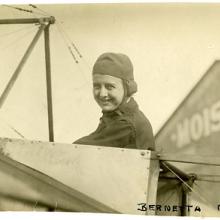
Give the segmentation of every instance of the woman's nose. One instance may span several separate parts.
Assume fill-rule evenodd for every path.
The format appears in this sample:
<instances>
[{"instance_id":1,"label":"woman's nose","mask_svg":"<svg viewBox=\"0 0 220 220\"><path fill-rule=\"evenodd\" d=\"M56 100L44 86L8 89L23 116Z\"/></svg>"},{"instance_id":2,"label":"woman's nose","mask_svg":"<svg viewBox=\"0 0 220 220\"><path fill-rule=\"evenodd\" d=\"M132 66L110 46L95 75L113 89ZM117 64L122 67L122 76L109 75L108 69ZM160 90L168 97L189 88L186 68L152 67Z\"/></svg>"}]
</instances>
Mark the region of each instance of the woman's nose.
<instances>
[{"instance_id":1,"label":"woman's nose","mask_svg":"<svg viewBox=\"0 0 220 220\"><path fill-rule=\"evenodd\" d=\"M108 93L105 87L101 87L100 91L100 95L99 93L100 97L105 97L109 94Z\"/></svg>"}]
</instances>

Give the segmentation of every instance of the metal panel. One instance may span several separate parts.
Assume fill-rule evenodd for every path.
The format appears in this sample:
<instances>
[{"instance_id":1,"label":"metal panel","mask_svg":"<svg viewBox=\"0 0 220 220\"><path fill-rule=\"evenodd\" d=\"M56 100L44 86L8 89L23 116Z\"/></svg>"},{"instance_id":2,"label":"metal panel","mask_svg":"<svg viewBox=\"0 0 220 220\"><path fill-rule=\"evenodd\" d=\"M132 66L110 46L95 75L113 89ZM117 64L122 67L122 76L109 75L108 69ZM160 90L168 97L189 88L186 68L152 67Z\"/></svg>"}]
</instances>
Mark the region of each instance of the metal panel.
<instances>
[{"instance_id":1,"label":"metal panel","mask_svg":"<svg viewBox=\"0 0 220 220\"><path fill-rule=\"evenodd\" d=\"M0 154L0 211L22 211L43 210L70 211L93 212L100 212L115 213L116 211L111 209L108 207L69 187L50 177L33 169Z\"/></svg>"},{"instance_id":2,"label":"metal panel","mask_svg":"<svg viewBox=\"0 0 220 220\"><path fill-rule=\"evenodd\" d=\"M156 192L159 168L158 170L158 160L151 160L152 155L150 151L144 150L127 149L107 147L85 146L81 145L48 143L44 142L6 139L0 139L0 147L5 155L13 159L40 171L76 190L83 193L92 198L119 212L131 214L146 214L143 212L138 211L138 203L147 202L156 204Z\"/></svg>"}]
</instances>

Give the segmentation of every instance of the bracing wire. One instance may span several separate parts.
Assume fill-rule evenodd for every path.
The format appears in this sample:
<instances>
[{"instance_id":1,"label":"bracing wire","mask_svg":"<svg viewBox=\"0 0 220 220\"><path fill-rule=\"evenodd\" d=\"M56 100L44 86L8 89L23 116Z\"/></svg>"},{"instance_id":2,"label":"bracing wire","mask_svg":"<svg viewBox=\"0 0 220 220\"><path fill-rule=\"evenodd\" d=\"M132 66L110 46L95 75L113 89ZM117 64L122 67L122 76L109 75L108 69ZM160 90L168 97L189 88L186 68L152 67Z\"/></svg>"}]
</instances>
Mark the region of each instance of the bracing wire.
<instances>
[{"instance_id":1,"label":"bracing wire","mask_svg":"<svg viewBox=\"0 0 220 220\"><path fill-rule=\"evenodd\" d=\"M74 52L75 50L76 53L79 58L81 58L83 57L79 50L76 46L71 40L60 24L58 24L59 23L61 22L57 21L58 22L57 25L58 31L61 35L69 52L71 55L75 63L78 64L79 62L79 61ZM33 4L29 4L28 6L34 9L32 10L24 9L20 7L17 7L9 5L2 5L6 7L7 7L21 11L31 13L33 14L38 12L34 11L37 10L41 12L40 14L46 16L44 15L51 16L50 14L41 9L35 5ZM87 79L84 73L80 67L78 66L79 69L82 74L83 72L84 77L87 82L88 83ZM74 50L73 52L73 48ZM88 67L88 64L87 65Z\"/></svg>"},{"instance_id":2,"label":"bracing wire","mask_svg":"<svg viewBox=\"0 0 220 220\"><path fill-rule=\"evenodd\" d=\"M63 41L64 39L65 44L71 55L74 60L74 62L78 64L79 61L78 60L77 56L80 58L82 58L82 56L80 52L76 46L72 41L69 44L68 41L70 41L62 29L60 30L58 29L58 31L62 37ZM15 10L32 14L34 17L36 13L37 14L43 16L49 15L48 13L42 10L36 6L31 4L28 5L33 8L32 10L24 9L23 8L6 5L4 5L2 6L8 7ZM29 32L19 38L17 38L15 42L11 43L2 49L6 49L10 47L15 43L22 39L29 34ZM23 138L25 138L24 137L18 130L11 126L9 126L16 134ZM77 64L77 67L85 78L87 82L87 79L80 67ZM36 12L36 10L41 11L40 13ZM86 86L84 85L79 88ZM58 27L58 25L56 26Z\"/></svg>"},{"instance_id":3,"label":"bracing wire","mask_svg":"<svg viewBox=\"0 0 220 220\"><path fill-rule=\"evenodd\" d=\"M17 7L10 5L3 4L2 6L17 10L19 11L28 13L41 15L41 16L45 14L43 14L38 12L34 12L33 10L26 9L19 7Z\"/></svg>"},{"instance_id":4,"label":"bracing wire","mask_svg":"<svg viewBox=\"0 0 220 220\"><path fill-rule=\"evenodd\" d=\"M5 46L0 48L0 51L5 50L13 46L15 45L13 44L17 44L20 40L21 41L26 37L32 33L33 33L33 29L36 29L36 27L32 27L31 29L27 29L29 30L23 34L23 35L18 38L16 38L16 39Z\"/></svg>"},{"instance_id":5,"label":"bracing wire","mask_svg":"<svg viewBox=\"0 0 220 220\"><path fill-rule=\"evenodd\" d=\"M186 182L177 174L168 166L165 164L167 163L161 162L168 170L172 173L186 186L192 191L193 191L193 188Z\"/></svg>"},{"instance_id":6,"label":"bracing wire","mask_svg":"<svg viewBox=\"0 0 220 220\"><path fill-rule=\"evenodd\" d=\"M86 65L89 70L90 68L90 67L86 60L85 59L82 55L78 48L75 44L70 38L66 31L64 29L61 22L57 21L56 25L59 26L60 31L61 31L69 43L73 48L76 52L79 58L83 60Z\"/></svg>"},{"instance_id":7,"label":"bracing wire","mask_svg":"<svg viewBox=\"0 0 220 220\"><path fill-rule=\"evenodd\" d=\"M58 29L62 36L62 37L65 41L68 49L74 61L74 62L78 64L79 62L74 52L75 51L77 54L79 58L81 58L83 57L79 50L76 46L71 40L67 34L64 30L61 25L57 24ZM34 10L25 9L20 7L16 7L11 5L7 5L5 4L1 6L3 6L7 7L24 12L35 14L38 13L36 14L51 16L51 15L38 7L37 6L33 4L31 4L27 5L33 9ZM40 13L35 11L36 10L40 11ZM58 21L57 21L58 23L60 22ZM70 43L67 42L69 41ZM73 50L74 48L74 51Z\"/></svg>"},{"instance_id":8,"label":"bracing wire","mask_svg":"<svg viewBox=\"0 0 220 220\"><path fill-rule=\"evenodd\" d=\"M197 192L186 182L176 173L175 174L175 170L174 172L170 167L165 164L167 163L162 162L163 165L172 173L188 188L192 192L199 197L202 201L206 203L211 204L214 206L215 205L211 203L213 202L208 201L207 197L206 199L202 194L201 196L201 192Z\"/></svg>"},{"instance_id":9,"label":"bracing wire","mask_svg":"<svg viewBox=\"0 0 220 220\"><path fill-rule=\"evenodd\" d=\"M71 43L71 44L77 53L80 58L82 58L83 57L81 53L79 51L75 44L72 42Z\"/></svg>"},{"instance_id":10,"label":"bracing wire","mask_svg":"<svg viewBox=\"0 0 220 220\"><path fill-rule=\"evenodd\" d=\"M76 58L76 57L71 48L66 38L63 33L60 29L58 25L57 26L56 25L58 32L60 35L66 47L71 55L71 56L76 64L80 64L79 63L79 62ZM85 74L84 71L83 72L79 65L77 65L77 67L84 77L85 80L87 84L89 83Z\"/></svg>"},{"instance_id":11,"label":"bracing wire","mask_svg":"<svg viewBox=\"0 0 220 220\"><path fill-rule=\"evenodd\" d=\"M12 126L8 124L7 124L9 128L13 130L17 135L24 139L26 138L20 133L22 132L20 132L15 128Z\"/></svg>"},{"instance_id":12,"label":"bracing wire","mask_svg":"<svg viewBox=\"0 0 220 220\"><path fill-rule=\"evenodd\" d=\"M197 174L198 176L205 177L220 177L220 175L216 174Z\"/></svg>"},{"instance_id":13,"label":"bracing wire","mask_svg":"<svg viewBox=\"0 0 220 220\"><path fill-rule=\"evenodd\" d=\"M3 119L3 118L0 119L1 121L2 122L8 127L15 133L20 137L23 139L26 139L23 134L19 131L17 130L19 129L17 129L13 126L8 123L4 120Z\"/></svg>"},{"instance_id":14,"label":"bracing wire","mask_svg":"<svg viewBox=\"0 0 220 220\"><path fill-rule=\"evenodd\" d=\"M78 64L79 62L77 59L70 46L67 46L75 62Z\"/></svg>"},{"instance_id":15,"label":"bracing wire","mask_svg":"<svg viewBox=\"0 0 220 220\"><path fill-rule=\"evenodd\" d=\"M25 12L32 13L34 12L31 10L24 9L22 8L9 5L4 4L1 6L7 7L13 9L14 9Z\"/></svg>"},{"instance_id":16,"label":"bracing wire","mask_svg":"<svg viewBox=\"0 0 220 220\"><path fill-rule=\"evenodd\" d=\"M164 159L162 158L159 160L163 161L167 161L177 163L175 162L179 162L189 164L196 164L210 166L220 166L220 163L215 163L217 162L213 163L204 161L206 162L203 162L197 161L181 160L177 158L171 158L173 159L168 158Z\"/></svg>"},{"instance_id":17,"label":"bracing wire","mask_svg":"<svg viewBox=\"0 0 220 220\"><path fill-rule=\"evenodd\" d=\"M6 37L16 33L20 32L24 30L27 30L33 28L33 25L31 25L27 27L27 26L21 28L10 32L5 33L0 35L0 37Z\"/></svg>"},{"instance_id":18,"label":"bracing wire","mask_svg":"<svg viewBox=\"0 0 220 220\"><path fill-rule=\"evenodd\" d=\"M5 37L10 35L13 34L20 32L24 30L29 30L23 34L23 35L18 38L17 37L14 41L7 45L1 48L0 49L1 50L5 50L12 46L16 43L17 43L21 40L22 40L28 35L34 31L32 30L37 28L36 27L31 25L32 26L26 26L24 27L11 32L5 33L0 35L0 37ZM5 122L4 122L10 129L20 137L24 139L25 139L25 136L13 126ZM32 13L33 15L37 14L31 10L24 9L19 7L17 7L6 5L2 5L2 6L14 9L25 12L30 13ZM39 12L38 14L40 14Z\"/></svg>"},{"instance_id":19,"label":"bracing wire","mask_svg":"<svg viewBox=\"0 0 220 220\"><path fill-rule=\"evenodd\" d=\"M30 4L28 5L34 9L32 10L37 10L43 13L43 15L48 16L52 16L50 14L36 6L37 5Z\"/></svg>"},{"instance_id":20,"label":"bracing wire","mask_svg":"<svg viewBox=\"0 0 220 220\"><path fill-rule=\"evenodd\" d=\"M58 25L65 36L66 38L72 46L76 52L79 57L80 58L84 57L82 55L76 46L72 41L67 33L62 26L61 22L58 21L57 24Z\"/></svg>"},{"instance_id":21,"label":"bracing wire","mask_svg":"<svg viewBox=\"0 0 220 220\"><path fill-rule=\"evenodd\" d=\"M74 61L74 62L78 64L79 62L76 57L72 50L67 38L66 37L60 26L57 24L56 26L58 31L60 34L64 42L72 57Z\"/></svg>"},{"instance_id":22,"label":"bracing wire","mask_svg":"<svg viewBox=\"0 0 220 220\"><path fill-rule=\"evenodd\" d=\"M76 63L76 61L72 55L73 55L70 51L71 46L68 41L66 37L63 32L64 31L61 31L59 26L57 25L55 25L56 29L61 37L61 38L63 41L65 46L71 55L71 56L76 64L78 64L75 66L77 67L84 78L85 82L85 84L82 84L84 85L77 87L79 88L73 88L76 89L80 89L88 85L89 83L88 79L87 79L86 75L82 69L81 68L79 64L80 63ZM91 121L92 121L90 117L88 120Z\"/></svg>"},{"instance_id":23,"label":"bracing wire","mask_svg":"<svg viewBox=\"0 0 220 220\"><path fill-rule=\"evenodd\" d=\"M51 16L50 14L41 9L35 5L31 4L27 5L29 6L34 9L32 10L26 9L19 7L17 7L9 5L3 4L5 5L1 5L7 7L24 12L35 14L45 15L47 16ZM65 41L69 41L72 43L68 46L68 50L69 50L73 58L76 63L80 63L79 62L76 57L71 47L69 46L71 45L76 52L80 59L81 57L82 59L82 55L76 46L70 39L67 34L63 29L61 25L59 26L61 27L59 27L61 31L63 36L65 39ZM40 11L40 13L35 11L36 10Z\"/></svg>"},{"instance_id":24,"label":"bracing wire","mask_svg":"<svg viewBox=\"0 0 220 220\"><path fill-rule=\"evenodd\" d=\"M56 21L55 25L57 29L57 30L61 37L72 58L76 64L80 64L79 63L79 61L75 53L73 52L75 51L77 54L79 58L83 58L83 57L79 50L76 46L71 40L67 34L64 30L60 22L56 19ZM82 85L74 89L79 89L84 87L85 86L89 83L85 73L84 72L80 67L81 66L77 65L77 67L82 74L86 82L87 83ZM44 13L45 15L50 16L52 16L49 13L43 10L35 5L31 4L29 4L29 6ZM87 66L90 66L87 64L86 62ZM74 48L74 51L73 50Z\"/></svg>"},{"instance_id":25,"label":"bracing wire","mask_svg":"<svg viewBox=\"0 0 220 220\"><path fill-rule=\"evenodd\" d=\"M211 182L220 183L220 175L213 175L215 174L211 175L207 175L201 174L203 175L197 174L197 176L196 181L207 182ZM217 179L212 179L214 178L219 178Z\"/></svg>"}]
</instances>

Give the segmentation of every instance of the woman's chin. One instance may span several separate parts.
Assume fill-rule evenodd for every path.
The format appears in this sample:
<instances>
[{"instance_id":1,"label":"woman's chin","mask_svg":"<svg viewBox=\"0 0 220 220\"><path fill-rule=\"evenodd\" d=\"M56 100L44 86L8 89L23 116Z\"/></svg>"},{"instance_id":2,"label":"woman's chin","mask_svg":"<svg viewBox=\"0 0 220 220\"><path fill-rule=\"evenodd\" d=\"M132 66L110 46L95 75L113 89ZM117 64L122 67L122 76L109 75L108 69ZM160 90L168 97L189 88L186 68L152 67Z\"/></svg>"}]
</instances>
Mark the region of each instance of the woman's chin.
<instances>
[{"instance_id":1,"label":"woman's chin","mask_svg":"<svg viewBox=\"0 0 220 220\"><path fill-rule=\"evenodd\" d=\"M117 108L110 106L103 106L101 107L103 112L110 112L115 110Z\"/></svg>"}]
</instances>

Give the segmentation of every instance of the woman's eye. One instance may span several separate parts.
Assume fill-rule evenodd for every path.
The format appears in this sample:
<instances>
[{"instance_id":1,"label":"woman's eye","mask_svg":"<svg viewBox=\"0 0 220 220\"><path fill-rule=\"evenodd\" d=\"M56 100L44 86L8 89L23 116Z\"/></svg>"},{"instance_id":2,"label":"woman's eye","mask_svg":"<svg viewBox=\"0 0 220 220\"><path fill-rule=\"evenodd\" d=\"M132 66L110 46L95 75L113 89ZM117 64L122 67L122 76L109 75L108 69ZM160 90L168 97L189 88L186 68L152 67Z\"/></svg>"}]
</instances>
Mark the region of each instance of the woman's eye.
<instances>
[{"instance_id":1,"label":"woman's eye","mask_svg":"<svg viewBox=\"0 0 220 220\"><path fill-rule=\"evenodd\" d=\"M101 87L98 85L93 85L94 90L95 89L99 89Z\"/></svg>"},{"instance_id":2,"label":"woman's eye","mask_svg":"<svg viewBox=\"0 0 220 220\"><path fill-rule=\"evenodd\" d=\"M106 89L110 90L114 88L114 86L112 85L106 85Z\"/></svg>"}]
</instances>

